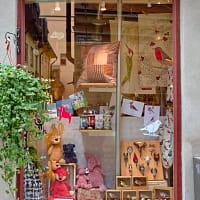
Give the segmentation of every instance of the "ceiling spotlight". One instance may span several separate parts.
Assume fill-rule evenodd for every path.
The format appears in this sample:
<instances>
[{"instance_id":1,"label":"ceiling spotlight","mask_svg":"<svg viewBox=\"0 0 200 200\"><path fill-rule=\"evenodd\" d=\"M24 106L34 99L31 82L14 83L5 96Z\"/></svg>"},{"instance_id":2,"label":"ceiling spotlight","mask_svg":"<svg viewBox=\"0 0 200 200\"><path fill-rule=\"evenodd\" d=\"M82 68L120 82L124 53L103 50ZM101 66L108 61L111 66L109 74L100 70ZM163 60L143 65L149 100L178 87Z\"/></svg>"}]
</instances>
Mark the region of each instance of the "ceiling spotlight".
<instances>
[{"instance_id":1,"label":"ceiling spotlight","mask_svg":"<svg viewBox=\"0 0 200 200\"><path fill-rule=\"evenodd\" d=\"M105 2L106 1L102 1L100 4L100 11L106 11Z\"/></svg>"},{"instance_id":2,"label":"ceiling spotlight","mask_svg":"<svg viewBox=\"0 0 200 200\"><path fill-rule=\"evenodd\" d=\"M56 1L54 10L57 11L61 11L61 8L59 2L57 2Z\"/></svg>"},{"instance_id":3,"label":"ceiling spotlight","mask_svg":"<svg viewBox=\"0 0 200 200\"><path fill-rule=\"evenodd\" d=\"M150 1L147 3L147 7L150 8L152 7L152 5Z\"/></svg>"}]
</instances>

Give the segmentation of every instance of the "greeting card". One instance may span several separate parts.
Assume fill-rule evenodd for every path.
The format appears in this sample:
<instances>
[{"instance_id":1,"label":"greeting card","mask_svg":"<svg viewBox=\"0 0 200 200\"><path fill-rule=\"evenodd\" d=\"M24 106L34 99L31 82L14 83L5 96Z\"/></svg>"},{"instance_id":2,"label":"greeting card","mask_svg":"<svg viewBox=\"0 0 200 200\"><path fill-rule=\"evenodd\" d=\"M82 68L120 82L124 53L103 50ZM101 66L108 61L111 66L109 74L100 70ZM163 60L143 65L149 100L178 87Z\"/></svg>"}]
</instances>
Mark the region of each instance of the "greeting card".
<instances>
[{"instance_id":1,"label":"greeting card","mask_svg":"<svg viewBox=\"0 0 200 200\"><path fill-rule=\"evenodd\" d=\"M76 110L80 108L86 107L88 103L85 95L83 91L81 91L83 90L79 91L69 96L69 97L72 101L72 106L74 110Z\"/></svg>"},{"instance_id":2,"label":"greeting card","mask_svg":"<svg viewBox=\"0 0 200 200\"><path fill-rule=\"evenodd\" d=\"M122 102L121 113L133 116L140 117L142 116L143 108L144 108L144 104L143 102L135 101L129 99L125 99L125 97Z\"/></svg>"},{"instance_id":3,"label":"greeting card","mask_svg":"<svg viewBox=\"0 0 200 200\"><path fill-rule=\"evenodd\" d=\"M52 104L47 104L47 115L48 115L50 119L55 118L57 118L57 114L56 103L50 103Z\"/></svg>"},{"instance_id":4,"label":"greeting card","mask_svg":"<svg viewBox=\"0 0 200 200\"><path fill-rule=\"evenodd\" d=\"M144 126L145 126L154 122L157 120L159 120L160 114L160 106L145 105L144 112Z\"/></svg>"}]
</instances>

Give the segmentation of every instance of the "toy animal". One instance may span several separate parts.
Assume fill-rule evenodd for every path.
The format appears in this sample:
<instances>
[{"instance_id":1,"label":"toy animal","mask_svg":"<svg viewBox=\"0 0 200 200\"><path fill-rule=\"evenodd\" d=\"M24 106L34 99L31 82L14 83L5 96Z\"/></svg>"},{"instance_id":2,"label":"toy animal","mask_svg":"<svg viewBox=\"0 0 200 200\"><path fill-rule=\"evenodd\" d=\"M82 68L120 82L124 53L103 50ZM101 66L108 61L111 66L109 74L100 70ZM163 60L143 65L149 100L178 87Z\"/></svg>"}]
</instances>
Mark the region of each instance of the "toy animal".
<instances>
[{"instance_id":1,"label":"toy animal","mask_svg":"<svg viewBox=\"0 0 200 200\"><path fill-rule=\"evenodd\" d=\"M92 186L90 182L89 183L89 179L88 175L85 174L85 168L79 168L78 175L76 177L76 185L73 187L77 190L79 188L88 189L92 188Z\"/></svg>"},{"instance_id":2,"label":"toy animal","mask_svg":"<svg viewBox=\"0 0 200 200\"><path fill-rule=\"evenodd\" d=\"M65 168L61 166L62 167L57 168L55 171L56 180L51 183L50 188L50 197L49 195L48 200L53 200L57 198L68 199L74 200L70 192L71 187L70 186L66 179L67 179L68 174L68 170Z\"/></svg>"},{"instance_id":3,"label":"toy animal","mask_svg":"<svg viewBox=\"0 0 200 200\"><path fill-rule=\"evenodd\" d=\"M51 131L47 133L45 138L48 154L48 168L47 175L50 179L54 179L54 170L52 164L54 162L61 163L59 164L64 164L65 162L65 160L63 158L62 139L61 135L63 134L63 127L61 123L60 124L59 122L58 127L57 129L54 123L53 126L52 124Z\"/></svg>"},{"instance_id":4,"label":"toy animal","mask_svg":"<svg viewBox=\"0 0 200 200\"><path fill-rule=\"evenodd\" d=\"M54 160L60 163L65 163L65 160L63 158L62 139L61 135L63 134L63 124L59 123L58 126L58 130L55 125L54 123L52 126L51 132L47 132L45 140L46 140L46 144L48 151L48 157L50 161Z\"/></svg>"},{"instance_id":5,"label":"toy animal","mask_svg":"<svg viewBox=\"0 0 200 200\"><path fill-rule=\"evenodd\" d=\"M55 176L55 172L57 168L61 167L61 164L59 162L52 160L53 161L48 161L48 171L46 172L46 176L52 181L54 181L56 177Z\"/></svg>"},{"instance_id":6,"label":"toy animal","mask_svg":"<svg viewBox=\"0 0 200 200\"><path fill-rule=\"evenodd\" d=\"M57 109L60 114L59 119L60 121L63 117L64 118L68 119L69 123L71 122L71 117L72 117L70 112L67 112L64 106L61 105L58 109Z\"/></svg>"},{"instance_id":7,"label":"toy animal","mask_svg":"<svg viewBox=\"0 0 200 200\"><path fill-rule=\"evenodd\" d=\"M66 163L76 163L78 162L76 154L74 150L75 146L75 144L74 144L68 143L70 144L63 144L63 152L64 158Z\"/></svg>"},{"instance_id":8,"label":"toy animal","mask_svg":"<svg viewBox=\"0 0 200 200\"><path fill-rule=\"evenodd\" d=\"M85 152L85 156L87 161L87 165L89 165L87 167L89 171L88 178L89 176L89 180L92 186L92 188L99 188L99 190L103 192L104 191L106 190L106 186L104 184L104 174L100 166L100 163L98 159L94 156L93 156L89 153Z\"/></svg>"}]
</instances>

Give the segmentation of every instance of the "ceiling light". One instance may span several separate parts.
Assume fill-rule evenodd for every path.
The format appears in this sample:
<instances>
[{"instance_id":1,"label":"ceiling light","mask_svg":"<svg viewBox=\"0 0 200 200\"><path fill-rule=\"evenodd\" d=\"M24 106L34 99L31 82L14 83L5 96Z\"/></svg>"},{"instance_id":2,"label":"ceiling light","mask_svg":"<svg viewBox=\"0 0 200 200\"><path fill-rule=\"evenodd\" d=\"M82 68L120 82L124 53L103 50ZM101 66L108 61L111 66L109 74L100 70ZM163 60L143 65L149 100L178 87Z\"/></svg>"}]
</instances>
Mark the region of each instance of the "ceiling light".
<instances>
[{"instance_id":1,"label":"ceiling light","mask_svg":"<svg viewBox=\"0 0 200 200\"><path fill-rule=\"evenodd\" d=\"M57 2L56 1L54 10L57 11L61 11L61 8L59 2Z\"/></svg>"},{"instance_id":2,"label":"ceiling light","mask_svg":"<svg viewBox=\"0 0 200 200\"><path fill-rule=\"evenodd\" d=\"M152 6L151 2L148 2L147 5L148 8L151 8Z\"/></svg>"},{"instance_id":3,"label":"ceiling light","mask_svg":"<svg viewBox=\"0 0 200 200\"><path fill-rule=\"evenodd\" d=\"M106 11L105 2L106 1L102 1L100 4L100 10L102 11Z\"/></svg>"}]
</instances>

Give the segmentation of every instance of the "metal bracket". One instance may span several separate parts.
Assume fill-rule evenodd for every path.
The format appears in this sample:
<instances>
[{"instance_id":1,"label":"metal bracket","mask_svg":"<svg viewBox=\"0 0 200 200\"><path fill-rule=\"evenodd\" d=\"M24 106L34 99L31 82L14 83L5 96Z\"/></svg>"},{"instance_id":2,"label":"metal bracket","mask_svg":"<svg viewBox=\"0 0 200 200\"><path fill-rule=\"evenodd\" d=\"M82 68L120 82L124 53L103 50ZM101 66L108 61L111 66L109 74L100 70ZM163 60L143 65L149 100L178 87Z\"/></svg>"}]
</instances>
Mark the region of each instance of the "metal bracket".
<instances>
[{"instance_id":1,"label":"metal bracket","mask_svg":"<svg viewBox=\"0 0 200 200\"><path fill-rule=\"evenodd\" d=\"M16 35L17 45L16 43L17 54L20 54L21 52L21 33L20 28L17 28Z\"/></svg>"}]
</instances>

